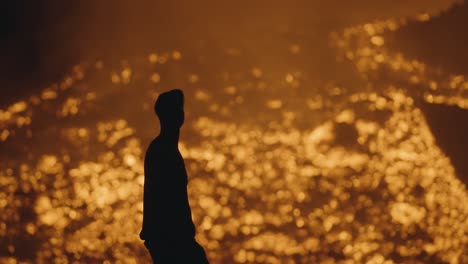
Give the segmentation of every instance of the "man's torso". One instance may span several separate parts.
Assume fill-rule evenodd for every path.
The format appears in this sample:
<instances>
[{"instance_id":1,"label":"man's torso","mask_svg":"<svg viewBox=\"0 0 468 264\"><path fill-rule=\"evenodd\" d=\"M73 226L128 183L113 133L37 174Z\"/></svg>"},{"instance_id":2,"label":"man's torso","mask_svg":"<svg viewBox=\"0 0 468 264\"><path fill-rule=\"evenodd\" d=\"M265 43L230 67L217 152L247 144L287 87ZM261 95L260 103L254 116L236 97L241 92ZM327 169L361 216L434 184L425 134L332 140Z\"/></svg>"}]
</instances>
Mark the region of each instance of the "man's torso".
<instances>
[{"instance_id":1,"label":"man's torso","mask_svg":"<svg viewBox=\"0 0 468 264\"><path fill-rule=\"evenodd\" d=\"M183 159L179 151L176 146L169 146L157 138L149 145L145 158L145 174L143 222L143 227L140 235L141 239L154 241L156 243L161 242L165 244L173 242L176 243L186 239L188 240L193 239L195 233L195 229L192 221L187 192L187 175Z\"/></svg>"}]
</instances>

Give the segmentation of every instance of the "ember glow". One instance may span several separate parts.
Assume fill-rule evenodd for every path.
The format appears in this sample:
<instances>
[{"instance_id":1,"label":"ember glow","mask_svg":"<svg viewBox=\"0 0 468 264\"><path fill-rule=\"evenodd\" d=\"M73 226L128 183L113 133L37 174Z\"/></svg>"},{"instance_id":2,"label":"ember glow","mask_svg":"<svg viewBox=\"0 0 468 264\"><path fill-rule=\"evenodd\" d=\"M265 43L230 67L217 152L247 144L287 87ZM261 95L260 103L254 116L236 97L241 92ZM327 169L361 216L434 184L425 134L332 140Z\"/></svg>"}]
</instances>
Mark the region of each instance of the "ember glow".
<instances>
[{"instance_id":1,"label":"ember glow","mask_svg":"<svg viewBox=\"0 0 468 264\"><path fill-rule=\"evenodd\" d=\"M156 50L143 57L124 59L118 65L101 60L77 64L69 74L49 87L0 110L0 239L0 263L149 263L150 258L138 236L142 221L143 156L147 145L158 130L152 107L159 93L180 86L186 95L186 123L182 132L180 148L185 159L189 177L189 195L198 240L206 250L211 263L468 263L468 198L466 187L457 177L449 158L439 148L423 114L414 101L421 98L427 102L468 108L468 77L439 71L421 61L407 59L405 55L387 48L384 34L405 25L405 19L391 19L350 27L330 35L330 46L335 49L338 58L353 63L366 88L355 91L330 81L318 82L297 67L282 72L253 65L241 49L226 47L218 54L225 62L224 68L206 70L210 60L179 50ZM406 80L426 88L417 91L401 87L401 82L376 82L372 77L381 67L390 72L391 80ZM291 42L284 50L292 59L309 48ZM419 15L418 19L430 19L430 15Z\"/></svg>"}]
</instances>

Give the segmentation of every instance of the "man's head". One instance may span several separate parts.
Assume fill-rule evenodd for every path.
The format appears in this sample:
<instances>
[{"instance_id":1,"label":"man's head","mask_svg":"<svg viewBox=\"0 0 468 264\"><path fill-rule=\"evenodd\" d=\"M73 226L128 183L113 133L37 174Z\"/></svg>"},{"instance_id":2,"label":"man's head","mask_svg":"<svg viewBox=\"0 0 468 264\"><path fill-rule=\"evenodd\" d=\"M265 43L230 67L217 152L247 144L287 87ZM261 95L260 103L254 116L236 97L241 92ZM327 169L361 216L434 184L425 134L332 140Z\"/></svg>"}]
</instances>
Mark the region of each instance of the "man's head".
<instances>
[{"instance_id":1,"label":"man's head","mask_svg":"<svg viewBox=\"0 0 468 264\"><path fill-rule=\"evenodd\" d=\"M174 89L164 93L160 94L156 101L154 108L155 112L159 119L162 127L173 128L179 128L183 125L184 121L184 108L183 110L184 102L184 96L182 91L178 89Z\"/></svg>"}]
</instances>

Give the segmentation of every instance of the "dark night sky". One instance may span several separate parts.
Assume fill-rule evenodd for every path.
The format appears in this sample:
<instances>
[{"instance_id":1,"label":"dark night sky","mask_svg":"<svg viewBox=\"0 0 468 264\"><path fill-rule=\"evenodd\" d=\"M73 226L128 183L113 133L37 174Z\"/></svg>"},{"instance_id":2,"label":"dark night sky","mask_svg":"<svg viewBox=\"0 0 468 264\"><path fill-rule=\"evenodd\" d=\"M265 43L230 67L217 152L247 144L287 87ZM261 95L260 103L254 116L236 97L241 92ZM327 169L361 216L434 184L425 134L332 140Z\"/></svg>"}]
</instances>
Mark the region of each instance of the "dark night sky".
<instances>
[{"instance_id":1,"label":"dark night sky","mask_svg":"<svg viewBox=\"0 0 468 264\"><path fill-rule=\"evenodd\" d=\"M296 0L292 1L249 1L221 2L212 0L192 1L154 1L146 0L137 2L120 0L110 1L94 1L88 0L76 1L49 0L39 1L17 0L3 2L0 11L0 80L2 84L2 95L0 99L0 105L11 102L60 79L72 65L83 60L101 58L108 60L121 59L127 56L146 54L151 48L166 49L189 47L191 42L203 40L220 45L258 45L248 42L249 37L259 31L272 31L286 25L292 28L300 28L307 32L309 27L327 32L343 26L395 15L402 16L415 13L415 9L422 11L434 10L447 5L452 1L429 0L425 4L425 10L420 10L420 1L394 1L386 0L377 2L365 0L346 2L335 0L325 2Z\"/></svg>"},{"instance_id":2,"label":"dark night sky","mask_svg":"<svg viewBox=\"0 0 468 264\"><path fill-rule=\"evenodd\" d=\"M33 88L28 88L33 86L30 80L34 80L34 83L42 83L54 78L58 78L64 71L57 70L57 68L65 67L72 61L76 59L71 53L62 53L60 58L51 56L47 52L53 50L53 45L68 45L67 40L71 37L70 33L74 31L72 27L73 23L68 23L68 28L60 27L73 18L73 14L79 12L78 6L71 1L66 2L55 0L47 0L49 4L45 5L42 1L32 1L21 0L17 1L3 1L0 16L0 57L3 61L0 65L0 80L2 80L2 95L0 103L8 102L22 96L24 92L34 88L40 89L41 84ZM56 61L51 62L57 67L53 69L45 66L45 58L49 58ZM59 42L55 41L49 41L53 38L52 34L59 34L63 37Z\"/></svg>"}]
</instances>

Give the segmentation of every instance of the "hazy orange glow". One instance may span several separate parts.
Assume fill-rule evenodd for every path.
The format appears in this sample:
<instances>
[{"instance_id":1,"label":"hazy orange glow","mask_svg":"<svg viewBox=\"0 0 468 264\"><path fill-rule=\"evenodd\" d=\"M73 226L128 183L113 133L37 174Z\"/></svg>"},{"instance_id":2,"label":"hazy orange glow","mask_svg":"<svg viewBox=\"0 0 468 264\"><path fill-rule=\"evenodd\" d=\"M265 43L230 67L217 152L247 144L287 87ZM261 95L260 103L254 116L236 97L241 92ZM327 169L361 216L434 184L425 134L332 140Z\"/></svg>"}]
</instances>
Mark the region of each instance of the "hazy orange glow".
<instances>
[{"instance_id":1,"label":"hazy orange glow","mask_svg":"<svg viewBox=\"0 0 468 264\"><path fill-rule=\"evenodd\" d=\"M0 263L18 263L23 260L35 259L37 263L66 263L72 260L82 263L140 263L149 261L149 256L138 237L142 218L143 157L146 145L157 132L156 120L152 112L152 105L159 92L169 89L168 85L180 85L186 93L186 121L180 146L189 173L189 194L198 241L204 246L212 263L398 263L395 259L414 261L421 259L434 262L467 263L468 199L466 187L456 176L449 159L437 146L423 114L414 104L414 98L422 98L430 103L445 104L468 108L468 77L441 72L422 62L408 59L404 55L387 49L384 34L405 24L404 20L387 20L343 29L330 35L331 45L335 47L339 58L350 60L369 85L361 91L348 91L332 83L314 90L303 86L308 77L296 70L278 73L254 65L232 72L221 72L215 84L201 69L183 62L196 59L180 50L152 52L147 57L124 60L118 67L102 61L79 64L61 81L0 111L0 140L3 147L0 164L0 247ZM383 67L396 78L422 84L422 91L406 90L394 83L388 83L384 89L373 89L373 75ZM292 43L287 49L292 55L300 54L305 47ZM225 49L226 58L240 56L235 50ZM417 19L431 19L425 13ZM26 248L28 252L15 253Z\"/></svg>"}]
</instances>

